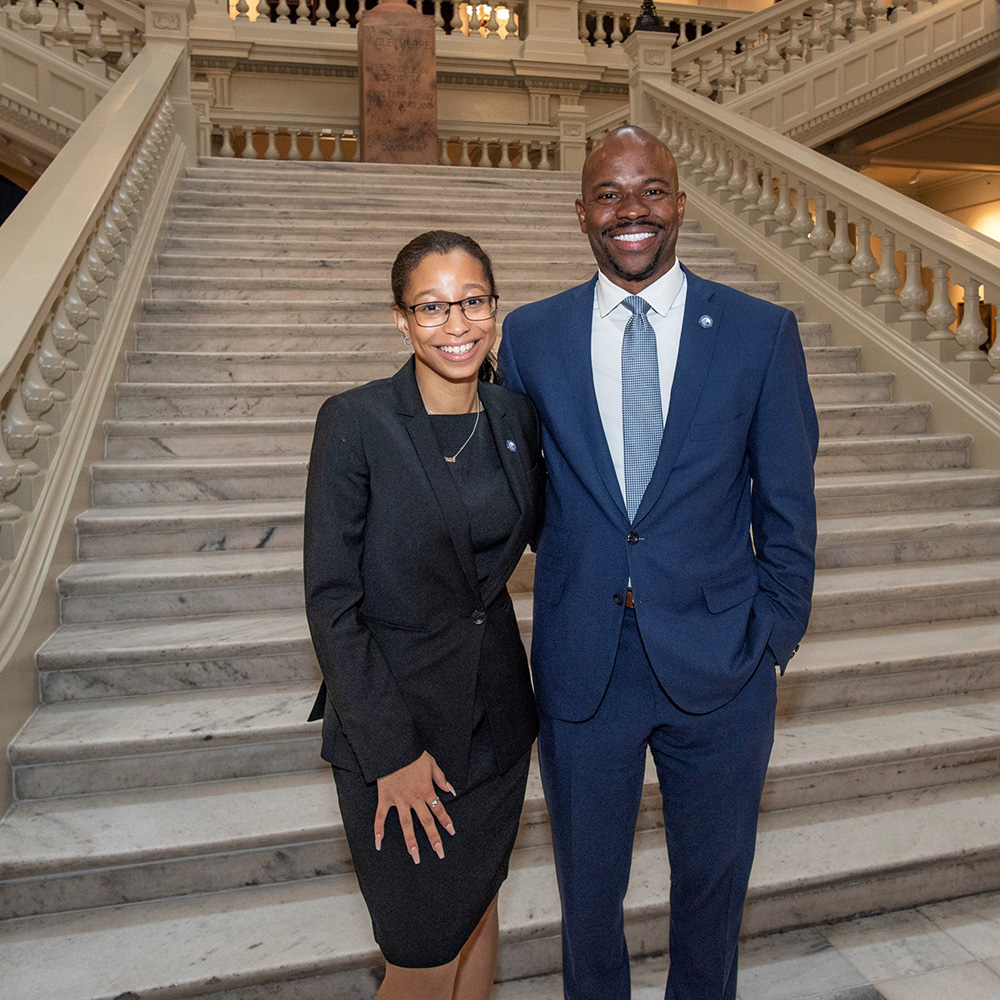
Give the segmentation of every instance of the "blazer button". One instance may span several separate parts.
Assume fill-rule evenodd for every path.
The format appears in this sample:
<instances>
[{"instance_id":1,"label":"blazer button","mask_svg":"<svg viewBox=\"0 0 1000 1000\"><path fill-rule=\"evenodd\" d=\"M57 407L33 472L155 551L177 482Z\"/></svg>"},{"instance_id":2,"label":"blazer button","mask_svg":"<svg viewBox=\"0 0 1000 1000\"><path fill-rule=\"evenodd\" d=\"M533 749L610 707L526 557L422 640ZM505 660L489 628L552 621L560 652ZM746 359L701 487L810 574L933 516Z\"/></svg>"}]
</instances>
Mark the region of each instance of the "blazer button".
<instances>
[{"instance_id":1,"label":"blazer button","mask_svg":"<svg viewBox=\"0 0 1000 1000\"><path fill-rule=\"evenodd\" d=\"M624 604L624 599L622 595L616 593L613 596L613 600L616 605L621 606Z\"/></svg>"},{"instance_id":2,"label":"blazer button","mask_svg":"<svg viewBox=\"0 0 1000 1000\"><path fill-rule=\"evenodd\" d=\"M486 616L485 610L477 609L472 613L472 620L474 624L479 625L484 624Z\"/></svg>"},{"instance_id":3,"label":"blazer button","mask_svg":"<svg viewBox=\"0 0 1000 1000\"><path fill-rule=\"evenodd\" d=\"M630 532L627 537L627 541L629 544L634 545L638 543L641 537L635 532Z\"/></svg>"}]
</instances>

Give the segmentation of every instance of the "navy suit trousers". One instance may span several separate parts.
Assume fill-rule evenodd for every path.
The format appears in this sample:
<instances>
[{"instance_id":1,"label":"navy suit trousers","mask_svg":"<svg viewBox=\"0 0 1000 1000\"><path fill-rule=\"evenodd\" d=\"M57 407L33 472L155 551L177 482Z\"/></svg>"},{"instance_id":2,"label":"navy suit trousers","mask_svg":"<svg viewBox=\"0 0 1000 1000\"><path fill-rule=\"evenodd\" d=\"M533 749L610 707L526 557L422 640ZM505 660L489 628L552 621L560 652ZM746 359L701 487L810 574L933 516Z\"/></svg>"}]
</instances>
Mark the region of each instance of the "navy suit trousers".
<instances>
[{"instance_id":1,"label":"navy suit trousers","mask_svg":"<svg viewBox=\"0 0 1000 1000\"><path fill-rule=\"evenodd\" d=\"M735 1000L738 936L755 845L759 804L773 740L776 691L774 664L766 656L744 688L730 702L707 714L691 714L678 709L660 685L643 648L634 612L627 609L611 678L596 714L584 722L566 722L542 714L538 744L542 779L550 817L561 900L565 998L569 1000L627 1000L631 996L628 954L624 932L623 904L629 880L636 823L642 795L647 747L651 750L660 785L670 870L670 966L665 1000ZM644 847L660 835L657 830L639 834Z\"/></svg>"}]
</instances>

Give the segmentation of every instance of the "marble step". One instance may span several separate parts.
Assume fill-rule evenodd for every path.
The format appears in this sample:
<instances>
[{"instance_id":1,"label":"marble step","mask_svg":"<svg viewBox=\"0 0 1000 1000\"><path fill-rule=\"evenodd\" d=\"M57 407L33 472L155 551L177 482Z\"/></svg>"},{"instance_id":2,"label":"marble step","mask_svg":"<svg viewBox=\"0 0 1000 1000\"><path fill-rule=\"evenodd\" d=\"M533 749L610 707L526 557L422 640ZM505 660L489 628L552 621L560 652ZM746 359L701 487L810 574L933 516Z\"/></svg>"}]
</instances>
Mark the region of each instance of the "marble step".
<instances>
[{"instance_id":1,"label":"marble step","mask_svg":"<svg viewBox=\"0 0 1000 1000\"><path fill-rule=\"evenodd\" d=\"M312 239L348 241L355 244L365 241L366 236L384 235L393 239L398 248L427 229L427 215L421 212L409 213L399 220L390 215L380 217L367 210L332 217L324 212L312 217L259 217L256 211L230 213L220 210L214 213L203 210L174 212L166 224L165 234L176 236L277 239ZM529 216L527 221L514 212L509 219L483 222L482 213L471 213L455 218L449 213L449 224L477 240L489 250L491 242L513 237L524 238L526 233L543 234L547 244L554 237L571 248L586 246L586 238L581 232L570 202L562 213L546 217Z\"/></svg>"},{"instance_id":2,"label":"marble step","mask_svg":"<svg viewBox=\"0 0 1000 1000\"><path fill-rule=\"evenodd\" d=\"M291 302L319 302L333 304L344 303L356 308L373 307L385 308L387 298L392 302L387 283L380 277L342 277L332 274L319 277L293 277L269 276L250 283L242 278L208 276L204 277L183 277L157 276L152 279L153 301L242 302L272 303L286 298ZM531 301L559 293L567 286L563 278L536 277L518 283L514 297L518 302ZM773 299L779 292L778 282L760 281L735 273L727 277L727 284L753 295Z\"/></svg>"},{"instance_id":3,"label":"marble step","mask_svg":"<svg viewBox=\"0 0 1000 1000\"><path fill-rule=\"evenodd\" d=\"M164 383L209 382L261 383L286 381L300 383L311 380L360 381L389 377L408 360L412 352L401 345L399 350L350 352L244 352L128 351L126 355L128 381ZM816 371L815 367L826 367L826 355L808 355L807 361L812 379L813 398L817 402L866 402L891 401L892 373L873 373ZM835 353L834 364L840 359Z\"/></svg>"},{"instance_id":4,"label":"marble step","mask_svg":"<svg viewBox=\"0 0 1000 1000\"><path fill-rule=\"evenodd\" d=\"M340 274L389 275L394 255L391 251L373 257L370 251L360 251L357 256L346 258L327 257L319 255L292 255L281 257L255 255L249 247L247 254L209 255L172 252L159 254L157 274L179 276L204 273L248 277L255 277L293 272L307 275L326 270ZM735 249L696 245L681 248L686 263L698 270L711 265L726 265L748 271L756 265L737 263ZM517 277L537 274L537 265L545 259L540 255L533 261L519 254L502 251L490 253L498 280L503 285ZM586 280L594 271L594 258L581 252L575 260L545 260L547 273L560 276L568 275L575 281Z\"/></svg>"},{"instance_id":5,"label":"marble step","mask_svg":"<svg viewBox=\"0 0 1000 1000\"><path fill-rule=\"evenodd\" d=\"M142 322L136 325L137 348L147 351L172 351L220 353L317 351L340 352L392 351L400 344L399 333L391 322L388 311L379 321L366 324L336 322L316 324L206 324L200 323ZM799 325L801 339L805 348L827 347L829 340L829 324L802 321Z\"/></svg>"},{"instance_id":6,"label":"marble step","mask_svg":"<svg viewBox=\"0 0 1000 1000\"><path fill-rule=\"evenodd\" d=\"M817 574L809 627L815 632L959 619L1000 613L1000 561L993 556L997 549L997 510L968 513L969 527L964 533L938 522L936 535L931 527L926 542L912 544L910 560L886 564L866 560L866 547L881 542L879 552L903 553L907 544L904 529L890 525L884 532L852 530L841 522L831 545L830 564ZM62 620L66 624L182 617L268 610L291 610L303 607L301 552L295 549L221 551L75 562L58 579Z\"/></svg>"},{"instance_id":7,"label":"marble step","mask_svg":"<svg viewBox=\"0 0 1000 1000\"><path fill-rule=\"evenodd\" d=\"M0 952L7 1000L111 1000L126 990L146 998L210 998L237 989L243 998L291 998L370 995L376 986L370 971L378 961L367 917L352 875L344 874L107 908L7 921L0 929ZM861 799L834 813L824 805L763 814L744 927L749 934L825 921L857 912L875 892L885 905L906 906L1000 885L1000 785L994 780ZM559 967L558 901L550 850L541 846L517 851L501 896L501 980L553 971ZM638 832L624 912L633 954L663 951L666 932L666 857L661 830Z\"/></svg>"},{"instance_id":8,"label":"marble step","mask_svg":"<svg viewBox=\"0 0 1000 1000\"><path fill-rule=\"evenodd\" d=\"M830 438L865 437L878 435L926 434L927 430L927 419L931 408L929 403L895 402L847 403L817 402L816 409L821 436ZM824 376L829 379L838 376Z\"/></svg>"},{"instance_id":9,"label":"marble step","mask_svg":"<svg viewBox=\"0 0 1000 1000\"><path fill-rule=\"evenodd\" d=\"M323 765L303 772L93 794L17 803L0 828L0 909L10 918L283 881L352 870L329 772ZM986 696L965 696L779 719L762 807L765 812L885 794L949 783L1000 777L1000 691ZM533 761L517 847L534 847L551 841L537 764ZM656 770L648 759L639 829L662 826Z\"/></svg>"},{"instance_id":10,"label":"marble step","mask_svg":"<svg viewBox=\"0 0 1000 1000\"><path fill-rule=\"evenodd\" d=\"M15 744L15 780L20 800L312 770L318 767L316 728L305 721L320 679L303 612L267 612L190 619L63 626L40 648L39 663L45 707L33 717ZM1000 690L1000 638L993 617L853 631L808 634L779 686L778 715L799 718L802 714L878 706L915 699L935 699ZM530 599L515 598L525 613L525 640L530 644Z\"/></svg>"},{"instance_id":11,"label":"marble step","mask_svg":"<svg viewBox=\"0 0 1000 1000\"><path fill-rule=\"evenodd\" d=\"M388 266L404 243L398 235L384 234L378 230L372 231L364 241L361 249L356 241L347 242L320 234L308 233L293 236L283 231L262 230L260 239L237 234L201 235L188 231L181 225L182 232L166 232L162 244L162 252L170 254L184 254L204 258L217 257L235 259L245 256L273 259L320 256L329 260L353 261L359 254L376 255ZM528 261L551 263L554 249L548 245L509 233L492 235L483 245L495 263L504 260L519 262ZM700 248L718 248L718 236L701 231L696 223L686 222L678 234L677 251L682 258L690 251ZM558 260L589 264L596 271L589 245L585 240L573 240L558 249Z\"/></svg>"},{"instance_id":12,"label":"marble step","mask_svg":"<svg viewBox=\"0 0 1000 1000\"><path fill-rule=\"evenodd\" d=\"M958 434L913 434L904 436L852 437L825 437L820 442L815 467L817 476L864 472L890 472L964 468L968 466L971 436Z\"/></svg>"},{"instance_id":13,"label":"marble step","mask_svg":"<svg viewBox=\"0 0 1000 1000\"><path fill-rule=\"evenodd\" d=\"M831 473L818 478L816 485L817 508L820 516L835 516L865 513L884 513L926 510L941 510L971 507L1000 507L1000 473L992 470L957 468L931 469L902 472L883 472Z\"/></svg>"}]
</instances>

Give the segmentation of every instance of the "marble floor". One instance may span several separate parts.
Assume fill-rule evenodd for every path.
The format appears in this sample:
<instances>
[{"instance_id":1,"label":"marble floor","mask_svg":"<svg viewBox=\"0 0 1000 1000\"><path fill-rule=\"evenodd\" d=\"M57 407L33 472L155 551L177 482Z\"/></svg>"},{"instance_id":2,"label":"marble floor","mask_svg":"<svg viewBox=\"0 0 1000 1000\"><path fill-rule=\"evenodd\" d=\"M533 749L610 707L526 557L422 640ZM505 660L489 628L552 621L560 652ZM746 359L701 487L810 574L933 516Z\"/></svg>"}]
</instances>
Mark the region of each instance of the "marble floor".
<instances>
[{"instance_id":1,"label":"marble floor","mask_svg":"<svg viewBox=\"0 0 1000 1000\"><path fill-rule=\"evenodd\" d=\"M747 941L742 948L738 1000L1000 1000L1000 893L989 893L887 914L761 937ZM493 1000L561 1000L558 976L547 976L499 985ZM633 962L633 1000L661 1000L668 960L659 958Z\"/></svg>"}]
</instances>

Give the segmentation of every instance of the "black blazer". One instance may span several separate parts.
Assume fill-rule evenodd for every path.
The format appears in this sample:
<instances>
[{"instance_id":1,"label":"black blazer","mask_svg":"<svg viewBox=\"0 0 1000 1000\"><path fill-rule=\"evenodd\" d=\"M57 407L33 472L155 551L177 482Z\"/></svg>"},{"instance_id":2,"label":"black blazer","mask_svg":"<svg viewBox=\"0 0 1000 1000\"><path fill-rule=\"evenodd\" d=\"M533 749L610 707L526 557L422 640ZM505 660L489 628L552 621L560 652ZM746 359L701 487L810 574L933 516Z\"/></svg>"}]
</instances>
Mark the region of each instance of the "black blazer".
<instances>
[{"instance_id":1,"label":"black blazer","mask_svg":"<svg viewBox=\"0 0 1000 1000\"><path fill-rule=\"evenodd\" d=\"M526 657L506 583L525 548L537 535L544 485L538 416L527 396L494 384L479 384L484 413L521 515L493 573L483 587L479 585L465 506L443 457L418 391L412 358L396 375L326 399L318 415L310 462L305 508L304 567L307 618L325 682L309 719L324 718L322 756L334 765L360 771L369 783L415 760L426 749L458 790L467 780L477 681L483 695L499 765L505 770L529 748L537 732L537 718Z\"/></svg>"}]
</instances>

